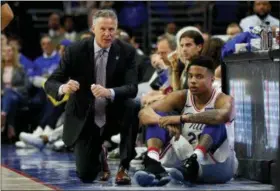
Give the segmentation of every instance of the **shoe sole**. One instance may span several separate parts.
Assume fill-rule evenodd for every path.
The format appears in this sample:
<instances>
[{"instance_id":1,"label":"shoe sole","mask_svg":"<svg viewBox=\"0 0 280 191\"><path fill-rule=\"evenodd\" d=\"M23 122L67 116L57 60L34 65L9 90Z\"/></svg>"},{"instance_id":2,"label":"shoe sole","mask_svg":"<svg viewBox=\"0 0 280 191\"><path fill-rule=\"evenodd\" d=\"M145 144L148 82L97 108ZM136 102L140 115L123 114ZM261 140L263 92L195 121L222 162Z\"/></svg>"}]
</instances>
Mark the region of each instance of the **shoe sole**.
<instances>
[{"instance_id":1,"label":"shoe sole","mask_svg":"<svg viewBox=\"0 0 280 191\"><path fill-rule=\"evenodd\" d=\"M171 179L172 178L168 176L166 177L162 177L160 180L156 179L155 175L151 174L146 173L148 172L142 171L138 171L134 174L134 178L139 185L143 187L152 186L163 186L169 183Z\"/></svg>"},{"instance_id":2,"label":"shoe sole","mask_svg":"<svg viewBox=\"0 0 280 191\"><path fill-rule=\"evenodd\" d=\"M169 172L170 175L173 180L175 180L175 181L188 186L192 186L192 184L188 181L185 180L183 175L182 172L177 169L173 168L175 169L171 169Z\"/></svg>"}]
</instances>

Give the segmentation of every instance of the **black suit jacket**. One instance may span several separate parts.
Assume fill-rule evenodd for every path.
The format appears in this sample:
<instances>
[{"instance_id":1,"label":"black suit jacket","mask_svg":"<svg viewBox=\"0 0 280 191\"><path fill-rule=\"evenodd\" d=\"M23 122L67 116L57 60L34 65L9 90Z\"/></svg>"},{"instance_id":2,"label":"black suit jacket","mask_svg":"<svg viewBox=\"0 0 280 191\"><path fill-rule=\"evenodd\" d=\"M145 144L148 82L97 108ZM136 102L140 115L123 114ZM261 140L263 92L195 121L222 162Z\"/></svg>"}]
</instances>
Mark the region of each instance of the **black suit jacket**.
<instances>
[{"instance_id":1,"label":"black suit jacket","mask_svg":"<svg viewBox=\"0 0 280 191\"><path fill-rule=\"evenodd\" d=\"M94 37L82 40L73 44L67 48L58 68L54 72L48 79L45 85L45 92L58 100L63 99L58 94L59 87L70 79L80 82L80 89L69 97L66 107L66 115L64 129L63 139L66 145L70 146L74 144L81 132L90 113L92 114L95 99L90 89L91 84L95 84L95 79L94 42ZM109 52L106 73L106 88L112 88L115 92L115 97L113 102L117 102L120 103L129 98L134 98L137 94L138 89L137 84L137 73L135 61L135 50L131 45L116 39L112 44Z\"/></svg>"}]
</instances>

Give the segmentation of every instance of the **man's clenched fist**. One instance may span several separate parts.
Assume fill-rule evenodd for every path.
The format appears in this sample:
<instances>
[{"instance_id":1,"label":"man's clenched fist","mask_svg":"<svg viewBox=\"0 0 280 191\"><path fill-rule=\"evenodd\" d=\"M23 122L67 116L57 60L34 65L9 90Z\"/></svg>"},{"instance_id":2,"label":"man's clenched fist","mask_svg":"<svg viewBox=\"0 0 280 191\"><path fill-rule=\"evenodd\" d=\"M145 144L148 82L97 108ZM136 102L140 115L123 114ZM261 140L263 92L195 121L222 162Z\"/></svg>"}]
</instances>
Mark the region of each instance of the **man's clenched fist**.
<instances>
[{"instance_id":1,"label":"man's clenched fist","mask_svg":"<svg viewBox=\"0 0 280 191\"><path fill-rule=\"evenodd\" d=\"M69 80L67 83L62 86L62 90L63 94L70 94L76 92L78 89L79 91L80 86L79 82L73 80Z\"/></svg>"},{"instance_id":2,"label":"man's clenched fist","mask_svg":"<svg viewBox=\"0 0 280 191\"><path fill-rule=\"evenodd\" d=\"M108 89L107 89L100 85L92 84L91 86L91 90L93 94L96 98L110 98L111 96L111 91Z\"/></svg>"}]
</instances>

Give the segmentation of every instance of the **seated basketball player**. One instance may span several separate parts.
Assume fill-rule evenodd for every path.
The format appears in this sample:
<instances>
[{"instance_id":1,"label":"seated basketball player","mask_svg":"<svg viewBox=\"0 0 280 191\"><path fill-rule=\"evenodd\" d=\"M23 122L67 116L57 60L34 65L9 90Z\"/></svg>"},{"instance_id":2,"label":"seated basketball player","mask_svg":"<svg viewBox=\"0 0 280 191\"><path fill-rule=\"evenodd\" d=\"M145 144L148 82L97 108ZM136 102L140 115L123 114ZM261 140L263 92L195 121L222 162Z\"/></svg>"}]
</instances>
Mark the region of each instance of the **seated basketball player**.
<instances>
[{"instance_id":1,"label":"seated basketball player","mask_svg":"<svg viewBox=\"0 0 280 191\"><path fill-rule=\"evenodd\" d=\"M146 126L146 138L148 149L148 153L144 160L145 169L141 171L137 171L134 176L138 184L142 186L160 186L168 183L171 177L184 183L202 182L207 183L224 183L230 180L233 176L237 166L237 162L233 148L234 138L234 131L230 124L234 117L234 107L233 98L211 87L214 80L214 68L213 61L207 57L200 56L193 59L187 68L187 80L189 89L172 92L162 100L156 102L140 111L139 116L141 124ZM165 171L169 168L169 172Z\"/></svg>"}]
</instances>

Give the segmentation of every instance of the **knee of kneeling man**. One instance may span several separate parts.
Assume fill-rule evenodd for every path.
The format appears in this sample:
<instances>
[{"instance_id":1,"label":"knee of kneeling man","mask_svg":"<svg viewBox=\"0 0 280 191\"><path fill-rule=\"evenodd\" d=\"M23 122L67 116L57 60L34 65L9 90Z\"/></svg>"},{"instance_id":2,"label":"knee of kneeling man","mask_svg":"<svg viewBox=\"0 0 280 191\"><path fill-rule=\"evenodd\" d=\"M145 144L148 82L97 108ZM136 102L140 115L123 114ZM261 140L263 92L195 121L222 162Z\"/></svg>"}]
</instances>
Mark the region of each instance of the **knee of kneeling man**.
<instances>
[{"instance_id":1,"label":"knee of kneeling man","mask_svg":"<svg viewBox=\"0 0 280 191\"><path fill-rule=\"evenodd\" d=\"M77 174L80 179L83 183L91 183L96 179L99 172L99 170L95 169L97 170L91 171L83 171L77 172Z\"/></svg>"},{"instance_id":2,"label":"knee of kneeling man","mask_svg":"<svg viewBox=\"0 0 280 191\"><path fill-rule=\"evenodd\" d=\"M133 108L139 108L140 111L141 106L141 102L138 101L133 99L128 99L124 101L124 107Z\"/></svg>"}]
</instances>

